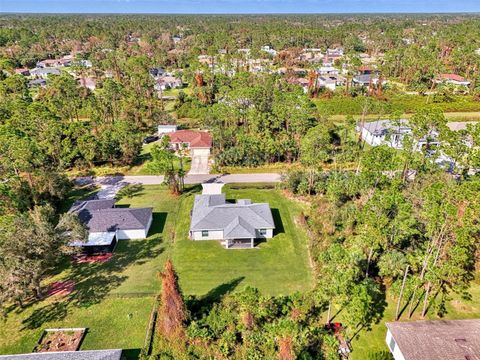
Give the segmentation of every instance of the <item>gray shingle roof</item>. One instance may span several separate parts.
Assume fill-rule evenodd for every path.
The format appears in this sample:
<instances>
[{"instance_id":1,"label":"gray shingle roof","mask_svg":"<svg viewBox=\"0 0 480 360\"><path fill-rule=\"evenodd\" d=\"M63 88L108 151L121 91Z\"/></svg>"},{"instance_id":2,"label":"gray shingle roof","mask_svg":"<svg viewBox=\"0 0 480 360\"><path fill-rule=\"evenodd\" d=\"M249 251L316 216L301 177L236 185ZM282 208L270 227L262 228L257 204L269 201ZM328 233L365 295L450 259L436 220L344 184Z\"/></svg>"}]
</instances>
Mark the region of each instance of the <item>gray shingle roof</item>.
<instances>
[{"instance_id":1,"label":"gray shingle roof","mask_svg":"<svg viewBox=\"0 0 480 360\"><path fill-rule=\"evenodd\" d=\"M147 226L152 215L152 208L113 208L116 200L110 199L79 201L73 204L69 211L77 213L80 221L87 225L90 232L112 232L118 230L126 230L145 229Z\"/></svg>"},{"instance_id":2,"label":"gray shingle roof","mask_svg":"<svg viewBox=\"0 0 480 360\"><path fill-rule=\"evenodd\" d=\"M113 208L111 209L107 209L88 211L82 211L80 218L87 226L91 232L102 232L120 230L126 230L145 229L152 215L152 208Z\"/></svg>"},{"instance_id":3,"label":"gray shingle roof","mask_svg":"<svg viewBox=\"0 0 480 360\"><path fill-rule=\"evenodd\" d=\"M392 322L386 324L406 360L414 360L418 359L433 360L463 360L467 359L476 360L480 360L480 319L471 319L469 320L449 320L427 321L401 322Z\"/></svg>"},{"instance_id":4,"label":"gray shingle roof","mask_svg":"<svg viewBox=\"0 0 480 360\"><path fill-rule=\"evenodd\" d=\"M0 360L121 360L122 350L116 349L114 350L99 350L77 351L56 352L52 352L32 353L28 354L8 355L0 356Z\"/></svg>"},{"instance_id":5,"label":"gray shingle roof","mask_svg":"<svg viewBox=\"0 0 480 360\"><path fill-rule=\"evenodd\" d=\"M365 123L363 124L363 128L369 132L375 135L382 135L386 134L389 130L393 130L396 132L407 132L412 131L408 123L408 120L400 119L399 124L395 124L392 120L381 120ZM362 127L362 123L358 126Z\"/></svg>"},{"instance_id":6,"label":"gray shingle roof","mask_svg":"<svg viewBox=\"0 0 480 360\"><path fill-rule=\"evenodd\" d=\"M274 222L269 205L265 203L250 203L249 201L243 200L238 203L234 204L226 202L224 193L216 195L196 195L192 215L190 231L213 230L224 230L224 238L247 238L256 237L255 229L271 229L275 228Z\"/></svg>"},{"instance_id":7,"label":"gray shingle roof","mask_svg":"<svg viewBox=\"0 0 480 360\"><path fill-rule=\"evenodd\" d=\"M113 208L115 204L115 200L113 199L102 199L100 200L84 200L76 201L71 207L69 211L72 212L78 212L82 210L96 210Z\"/></svg>"}]
</instances>

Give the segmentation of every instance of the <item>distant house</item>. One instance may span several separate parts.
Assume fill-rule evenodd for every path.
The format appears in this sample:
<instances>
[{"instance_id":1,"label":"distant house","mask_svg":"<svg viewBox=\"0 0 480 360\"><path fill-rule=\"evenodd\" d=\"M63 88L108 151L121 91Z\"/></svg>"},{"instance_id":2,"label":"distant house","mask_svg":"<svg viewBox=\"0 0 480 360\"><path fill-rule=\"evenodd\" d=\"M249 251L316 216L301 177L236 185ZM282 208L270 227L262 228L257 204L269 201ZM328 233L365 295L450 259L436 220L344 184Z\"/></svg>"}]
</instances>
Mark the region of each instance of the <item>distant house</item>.
<instances>
[{"instance_id":1,"label":"distant house","mask_svg":"<svg viewBox=\"0 0 480 360\"><path fill-rule=\"evenodd\" d=\"M291 84L293 84L301 86L305 94L306 93L308 92L309 83L309 80L305 78L290 78L286 80Z\"/></svg>"},{"instance_id":2,"label":"distant house","mask_svg":"<svg viewBox=\"0 0 480 360\"><path fill-rule=\"evenodd\" d=\"M340 58L344 56L344 49L339 47L331 49L327 49L326 54L327 57L337 59L335 58Z\"/></svg>"},{"instance_id":3,"label":"distant house","mask_svg":"<svg viewBox=\"0 0 480 360\"><path fill-rule=\"evenodd\" d=\"M476 360L480 359L480 319L471 319L467 320L449 320L427 321L399 322L392 322L386 323L387 329L386 342L394 359L397 360L417 360L421 359L430 360Z\"/></svg>"},{"instance_id":4,"label":"distant house","mask_svg":"<svg viewBox=\"0 0 480 360\"><path fill-rule=\"evenodd\" d=\"M317 79L317 84L321 87L323 87L332 91L335 91L336 89L337 82L337 78L333 76L329 76L325 75L326 76L319 76Z\"/></svg>"},{"instance_id":5,"label":"distant house","mask_svg":"<svg viewBox=\"0 0 480 360\"><path fill-rule=\"evenodd\" d=\"M34 77L46 79L50 75L61 75L61 71L59 69L55 68L37 68L30 70L30 75Z\"/></svg>"},{"instance_id":6,"label":"distant house","mask_svg":"<svg viewBox=\"0 0 480 360\"><path fill-rule=\"evenodd\" d=\"M78 64L83 67L87 68L91 68L93 65L91 61L89 60L82 59L78 61Z\"/></svg>"},{"instance_id":7,"label":"distant house","mask_svg":"<svg viewBox=\"0 0 480 360\"><path fill-rule=\"evenodd\" d=\"M319 68L318 67L317 73L320 75L337 75L339 74L339 70L334 67L330 66L323 66Z\"/></svg>"},{"instance_id":8,"label":"distant house","mask_svg":"<svg viewBox=\"0 0 480 360\"><path fill-rule=\"evenodd\" d=\"M168 125L158 125L158 136L163 136L161 135L172 133L177 131L177 125L172 125L166 124Z\"/></svg>"},{"instance_id":9,"label":"distant house","mask_svg":"<svg viewBox=\"0 0 480 360\"><path fill-rule=\"evenodd\" d=\"M61 60L59 59L47 59L36 62L36 66L37 68L41 68L54 67L61 66Z\"/></svg>"},{"instance_id":10,"label":"distant house","mask_svg":"<svg viewBox=\"0 0 480 360\"><path fill-rule=\"evenodd\" d=\"M208 157L210 154L210 150L213 141L212 137L208 132L204 131L182 130L177 130L179 131L172 132L167 135L170 137L170 144L174 150L178 150L184 147L190 151L192 157L199 156L204 157Z\"/></svg>"},{"instance_id":11,"label":"distant house","mask_svg":"<svg viewBox=\"0 0 480 360\"><path fill-rule=\"evenodd\" d=\"M352 85L354 86L367 87L371 85L376 85L380 82L380 78L377 74L371 73L367 73L369 74L361 74L357 75L352 78ZM386 80L382 79L381 84L382 86L386 84L387 82Z\"/></svg>"},{"instance_id":12,"label":"distant house","mask_svg":"<svg viewBox=\"0 0 480 360\"><path fill-rule=\"evenodd\" d=\"M267 53L272 56L274 57L277 56L277 51L275 50L271 47L267 45L266 46L262 46L260 50Z\"/></svg>"},{"instance_id":13,"label":"distant house","mask_svg":"<svg viewBox=\"0 0 480 360\"><path fill-rule=\"evenodd\" d=\"M76 351L42 352L37 352L24 354L10 355L0 355L0 360L122 360L122 349L114 349L112 350L90 350Z\"/></svg>"},{"instance_id":14,"label":"distant house","mask_svg":"<svg viewBox=\"0 0 480 360\"><path fill-rule=\"evenodd\" d=\"M164 76L157 77L156 84L154 85L154 89L158 91L161 91L169 89L173 89L178 88L183 86L183 84L182 80L173 76L169 75L162 75Z\"/></svg>"},{"instance_id":15,"label":"distant house","mask_svg":"<svg viewBox=\"0 0 480 360\"><path fill-rule=\"evenodd\" d=\"M35 79L33 80L29 80L27 84L28 88L42 87L43 88L47 86L47 81L44 79Z\"/></svg>"},{"instance_id":16,"label":"distant house","mask_svg":"<svg viewBox=\"0 0 480 360\"><path fill-rule=\"evenodd\" d=\"M453 74L441 74L433 81L437 84L449 84L459 86L468 86L470 85L470 81L459 75Z\"/></svg>"},{"instance_id":17,"label":"distant house","mask_svg":"<svg viewBox=\"0 0 480 360\"><path fill-rule=\"evenodd\" d=\"M357 130L360 134L362 139L369 145L374 146L386 145L398 149L403 148L403 144L405 137L412 134L412 130L406 119L401 119L397 124L390 120L381 120L365 123L361 123L357 125ZM436 139L438 135L436 132L432 131L429 139L421 139L416 146L419 149L427 144L432 145L438 145L439 143Z\"/></svg>"},{"instance_id":18,"label":"distant house","mask_svg":"<svg viewBox=\"0 0 480 360\"><path fill-rule=\"evenodd\" d=\"M153 219L152 208L115 208L115 200L111 199L103 199L101 200L88 200L78 201L73 204L69 211L77 214L80 221L88 228L89 234L87 242L82 242L74 241L69 245L81 247L91 252L108 251L112 251L116 244L117 240L130 239L142 239L147 237Z\"/></svg>"},{"instance_id":19,"label":"distant house","mask_svg":"<svg viewBox=\"0 0 480 360\"><path fill-rule=\"evenodd\" d=\"M191 239L196 241L207 240L222 240L226 249L238 247L243 248L248 247L253 248L257 239L263 239L272 238L275 226L271 210L267 203L253 203L248 199L239 200L235 203L227 202L225 195L221 191L223 183L209 183L207 184L202 184L203 190L201 195L196 195L191 216L191 222L189 235Z\"/></svg>"},{"instance_id":20,"label":"distant house","mask_svg":"<svg viewBox=\"0 0 480 360\"><path fill-rule=\"evenodd\" d=\"M14 70L15 75L16 74L19 74L25 76L30 76L30 72L28 68L18 68Z\"/></svg>"}]
</instances>

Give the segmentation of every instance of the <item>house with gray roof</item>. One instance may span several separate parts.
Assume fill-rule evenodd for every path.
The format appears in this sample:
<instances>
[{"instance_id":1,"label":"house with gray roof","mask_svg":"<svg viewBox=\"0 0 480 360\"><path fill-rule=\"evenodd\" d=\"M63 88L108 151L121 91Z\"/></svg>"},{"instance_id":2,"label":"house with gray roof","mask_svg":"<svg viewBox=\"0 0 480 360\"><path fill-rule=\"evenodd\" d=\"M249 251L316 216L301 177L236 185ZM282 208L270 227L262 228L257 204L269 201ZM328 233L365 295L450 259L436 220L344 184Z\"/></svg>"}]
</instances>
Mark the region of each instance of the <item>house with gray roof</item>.
<instances>
[{"instance_id":1,"label":"house with gray roof","mask_svg":"<svg viewBox=\"0 0 480 360\"><path fill-rule=\"evenodd\" d=\"M88 241L84 242L74 241L69 244L72 246L78 246L91 251L89 252L108 251L112 251L115 245L117 240L130 239L142 239L147 237L153 218L152 208L115 208L115 200L111 199L101 199L99 200L88 200L78 201L73 204L69 211L77 214L80 221L85 224L89 231Z\"/></svg>"},{"instance_id":2,"label":"house with gray roof","mask_svg":"<svg viewBox=\"0 0 480 360\"><path fill-rule=\"evenodd\" d=\"M480 319L467 319L465 320L447 320L425 321L401 322L390 322L386 323L387 329L386 342L394 359L397 360L416 360L420 359L431 360L480 360Z\"/></svg>"},{"instance_id":3,"label":"house with gray roof","mask_svg":"<svg viewBox=\"0 0 480 360\"><path fill-rule=\"evenodd\" d=\"M111 350L97 350L75 351L49 352L41 352L24 354L8 355L0 355L0 360L121 360L122 356L122 350L118 349L113 349Z\"/></svg>"},{"instance_id":4,"label":"house with gray roof","mask_svg":"<svg viewBox=\"0 0 480 360\"><path fill-rule=\"evenodd\" d=\"M381 120L365 123L360 123L357 125L357 129L363 141L372 146L386 145L396 149L402 149L404 145L404 141L407 136L411 136L412 132L412 129L406 119L400 119L399 121L385 120ZM438 133L433 129L428 139L420 139L416 145L415 143L415 148L419 150L427 144L432 145L438 145Z\"/></svg>"},{"instance_id":5,"label":"house with gray roof","mask_svg":"<svg viewBox=\"0 0 480 360\"><path fill-rule=\"evenodd\" d=\"M221 190L224 184L222 183L202 183L203 191L201 195L196 195L193 208L191 215L190 238L197 241L202 240L221 240L227 249L232 248L244 248L248 247L253 248L255 244L255 240L262 239L272 238L275 226L271 210L267 203L253 203L248 199L243 199L239 200L235 203L227 202L225 195Z\"/></svg>"}]
</instances>

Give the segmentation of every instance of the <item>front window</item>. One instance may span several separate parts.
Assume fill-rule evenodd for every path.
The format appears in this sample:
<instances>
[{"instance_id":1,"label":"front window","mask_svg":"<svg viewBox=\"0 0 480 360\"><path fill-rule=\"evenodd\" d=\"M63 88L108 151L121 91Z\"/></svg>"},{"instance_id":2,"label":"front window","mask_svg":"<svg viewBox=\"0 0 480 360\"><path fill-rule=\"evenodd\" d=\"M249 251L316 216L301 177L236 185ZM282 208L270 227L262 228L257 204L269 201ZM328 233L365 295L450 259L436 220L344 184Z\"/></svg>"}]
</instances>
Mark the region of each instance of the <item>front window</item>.
<instances>
[{"instance_id":1,"label":"front window","mask_svg":"<svg viewBox=\"0 0 480 360\"><path fill-rule=\"evenodd\" d=\"M259 231L260 235L264 236L265 235L267 234L267 230L265 229L260 229Z\"/></svg>"},{"instance_id":2,"label":"front window","mask_svg":"<svg viewBox=\"0 0 480 360\"><path fill-rule=\"evenodd\" d=\"M207 230L203 230L202 233L202 237L208 237L209 233Z\"/></svg>"}]
</instances>

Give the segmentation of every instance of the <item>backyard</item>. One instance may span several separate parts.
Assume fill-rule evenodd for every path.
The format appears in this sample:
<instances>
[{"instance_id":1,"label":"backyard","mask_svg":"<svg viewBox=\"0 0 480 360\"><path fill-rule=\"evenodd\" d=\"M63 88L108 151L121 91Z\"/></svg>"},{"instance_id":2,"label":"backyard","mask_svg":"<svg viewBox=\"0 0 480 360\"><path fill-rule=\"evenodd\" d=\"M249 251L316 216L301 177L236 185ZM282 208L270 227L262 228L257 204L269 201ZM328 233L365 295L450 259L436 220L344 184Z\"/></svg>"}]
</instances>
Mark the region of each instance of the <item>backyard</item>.
<instances>
[{"instance_id":1,"label":"backyard","mask_svg":"<svg viewBox=\"0 0 480 360\"><path fill-rule=\"evenodd\" d=\"M229 291L240 290L248 285L257 287L267 294L283 294L309 289L312 283L306 247L306 236L296 226L293 219L301 209L298 204L286 199L278 190L249 188L245 189L226 189L228 199L250 198L254 201L268 201L272 207L278 231L276 236L253 250L225 250L216 242L193 242L188 239L189 214L197 186L180 197L171 196L164 186L146 186L130 198L124 198L118 202L118 206L153 207L154 220L147 240L120 241L111 260L105 263L79 264L72 265L68 258L45 283L45 289L54 282L72 281L74 285L72 292L62 295L50 296L41 301L29 304L22 310L11 308L0 327L0 354L31 352L45 328L70 327L87 327L87 333L81 346L81 350L92 349L117 348L127 349L129 357L135 358L143 347L150 316L160 284L156 274L162 269L165 259L172 257L180 278L180 283L185 294L216 300L212 293L220 296ZM77 189L66 202L64 209L76 199L91 193L85 189Z\"/></svg>"}]
</instances>

